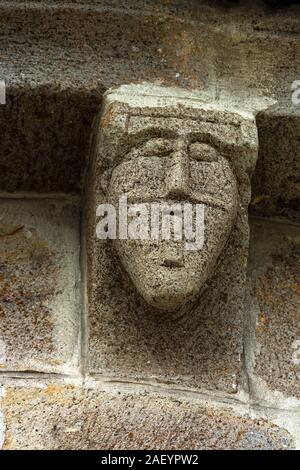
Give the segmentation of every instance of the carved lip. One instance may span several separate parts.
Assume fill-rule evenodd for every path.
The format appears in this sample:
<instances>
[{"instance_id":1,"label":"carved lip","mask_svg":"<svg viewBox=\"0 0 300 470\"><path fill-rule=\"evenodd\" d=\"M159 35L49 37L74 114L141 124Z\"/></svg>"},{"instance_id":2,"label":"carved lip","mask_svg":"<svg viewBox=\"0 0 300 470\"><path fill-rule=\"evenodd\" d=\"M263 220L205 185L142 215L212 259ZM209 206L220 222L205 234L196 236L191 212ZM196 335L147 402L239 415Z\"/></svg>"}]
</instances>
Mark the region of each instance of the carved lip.
<instances>
[{"instance_id":1,"label":"carved lip","mask_svg":"<svg viewBox=\"0 0 300 470\"><path fill-rule=\"evenodd\" d=\"M218 198L207 193L191 193L185 197L179 198L170 198L168 194L160 197L150 197L146 195L135 197L128 197L127 202L128 204L135 203L144 203L144 204L157 202L176 203L183 203L202 204L208 207L215 208L224 211L228 211L229 208L227 203L219 198Z\"/></svg>"},{"instance_id":2,"label":"carved lip","mask_svg":"<svg viewBox=\"0 0 300 470\"><path fill-rule=\"evenodd\" d=\"M168 258L166 259L165 259L161 265L161 266L169 268L174 268L179 269L177 268L182 268L184 267L184 263L183 260L177 259Z\"/></svg>"}]
</instances>

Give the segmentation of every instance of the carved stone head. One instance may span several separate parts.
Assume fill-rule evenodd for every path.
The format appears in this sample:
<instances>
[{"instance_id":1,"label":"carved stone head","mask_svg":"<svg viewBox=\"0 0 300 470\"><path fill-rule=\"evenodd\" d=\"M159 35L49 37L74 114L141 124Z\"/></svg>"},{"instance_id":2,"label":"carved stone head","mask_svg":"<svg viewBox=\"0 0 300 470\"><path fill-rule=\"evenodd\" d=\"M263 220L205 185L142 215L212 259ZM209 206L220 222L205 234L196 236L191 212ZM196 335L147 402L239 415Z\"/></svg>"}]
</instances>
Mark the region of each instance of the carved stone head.
<instances>
[{"instance_id":1,"label":"carved stone head","mask_svg":"<svg viewBox=\"0 0 300 470\"><path fill-rule=\"evenodd\" d=\"M111 203L117 207L121 196L126 196L128 207L137 216L136 204L143 204L150 218L156 204L163 213L164 204L173 219L171 225L174 230L176 218L185 219L184 204L189 205L194 216L195 249L187 249L187 234L183 232L182 239L174 239L171 232L170 239L163 239L161 232L146 239L121 239L117 236L113 242L113 246L125 270L139 294L156 311L176 311L199 295L212 275L226 245L242 208L247 206L249 195L249 178L256 159L256 133L252 122L239 114L208 106L195 97L171 96L163 89L156 89L156 97L144 91L142 87L132 86L122 88L107 95L104 109L101 119L101 130L97 158L97 190ZM197 248L196 207L202 207L202 243ZM143 220L151 231L151 220Z\"/></svg>"}]
</instances>

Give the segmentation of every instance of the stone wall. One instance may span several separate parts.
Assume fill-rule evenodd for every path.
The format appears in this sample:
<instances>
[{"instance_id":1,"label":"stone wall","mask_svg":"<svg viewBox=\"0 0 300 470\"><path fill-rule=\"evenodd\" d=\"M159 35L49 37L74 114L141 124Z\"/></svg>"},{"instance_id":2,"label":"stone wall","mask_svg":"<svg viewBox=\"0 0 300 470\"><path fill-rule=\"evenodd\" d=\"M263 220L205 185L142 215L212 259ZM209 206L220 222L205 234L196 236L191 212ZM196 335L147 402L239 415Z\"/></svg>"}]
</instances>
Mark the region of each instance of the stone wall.
<instances>
[{"instance_id":1,"label":"stone wall","mask_svg":"<svg viewBox=\"0 0 300 470\"><path fill-rule=\"evenodd\" d=\"M300 11L297 5L279 9L262 2L257 4L183 0L143 2L132 0L121 6L119 2L90 1L0 1L1 42L0 49L0 76L7 84L7 103L0 106L1 141L0 158L0 447L7 449L285 449L300 447L300 271L300 188L299 127L300 107L291 104L291 83L300 78L299 55ZM247 228L237 260L249 266L238 294L242 306L237 317L238 328L232 333L229 310L222 325L216 315L204 317L205 335L201 334L201 326L178 321L183 335L165 335L165 320L157 320L163 348L149 330L149 321L139 321L140 306L131 324L126 321L134 300L127 298L127 289L90 273L92 269L110 272L116 269L98 248L90 254L94 236L89 217L91 198L92 154L97 146L93 138L106 124L99 124L105 91L118 85L146 82L151 85L180 89L189 94L200 94L205 103L226 106L252 118L258 137L258 158L252 181L252 199L250 203L250 250L247 264ZM210 344L210 364L203 351L203 344L212 332L218 332L218 341ZM235 338L240 355L224 347L228 337ZM228 291L219 289L221 306L228 305ZM247 226L247 209L242 222ZM227 287L235 283L234 275Z\"/></svg>"}]
</instances>

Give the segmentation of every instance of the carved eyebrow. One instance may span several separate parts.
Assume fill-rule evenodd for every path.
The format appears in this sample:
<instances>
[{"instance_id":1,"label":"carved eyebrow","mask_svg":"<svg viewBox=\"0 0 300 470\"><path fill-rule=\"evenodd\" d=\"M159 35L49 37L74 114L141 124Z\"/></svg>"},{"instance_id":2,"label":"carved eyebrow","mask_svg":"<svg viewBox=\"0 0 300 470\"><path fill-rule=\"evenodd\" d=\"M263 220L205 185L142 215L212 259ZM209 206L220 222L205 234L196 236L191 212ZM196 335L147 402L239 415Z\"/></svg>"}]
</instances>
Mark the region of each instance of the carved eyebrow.
<instances>
[{"instance_id":1,"label":"carved eyebrow","mask_svg":"<svg viewBox=\"0 0 300 470\"><path fill-rule=\"evenodd\" d=\"M215 162L220 161L222 157L218 150L212 145L208 143L201 141L198 140L191 142L189 146L189 151L190 157L198 161L209 162Z\"/></svg>"},{"instance_id":2,"label":"carved eyebrow","mask_svg":"<svg viewBox=\"0 0 300 470\"><path fill-rule=\"evenodd\" d=\"M216 148L216 140L213 135L208 132L198 131L194 131L189 134L189 143L191 144L197 142L209 145Z\"/></svg>"},{"instance_id":3,"label":"carved eyebrow","mask_svg":"<svg viewBox=\"0 0 300 470\"><path fill-rule=\"evenodd\" d=\"M169 154L172 150L174 146L174 141L169 139L158 137L156 138L148 139L140 144L136 145L125 154L122 161L129 159L134 158L141 156L147 156L148 153L154 156L165 156Z\"/></svg>"},{"instance_id":4,"label":"carved eyebrow","mask_svg":"<svg viewBox=\"0 0 300 470\"><path fill-rule=\"evenodd\" d=\"M132 146L136 145L152 138L158 138L175 139L182 136L180 128L176 129L170 129L162 127L162 124L156 126L154 122L152 125L146 126L144 128L127 133L132 143ZM201 129L191 129L187 134L187 138L190 144L191 143L198 141L214 146L218 143L218 139L216 139L215 135L207 130Z\"/></svg>"},{"instance_id":5,"label":"carved eyebrow","mask_svg":"<svg viewBox=\"0 0 300 470\"><path fill-rule=\"evenodd\" d=\"M173 139L160 137L152 138L149 139L149 136L147 135L148 138L139 141L126 150L114 163L110 171L112 171L124 162L129 161L140 156L147 156L147 153L151 154L154 156L167 156L171 151L173 147ZM151 146L152 140L157 146L157 143L164 144L164 149L161 144L158 148L146 148Z\"/></svg>"},{"instance_id":6,"label":"carved eyebrow","mask_svg":"<svg viewBox=\"0 0 300 470\"><path fill-rule=\"evenodd\" d=\"M132 133L129 133L130 140L132 141L133 145L139 145L137 144L142 143L146 140L149 140L154 138L158 138L173 139L177 137L178 137L178 135L177 131L168 129L165 129L160 126L157 126L153 125Z\"/></svg>"}]
</instances>

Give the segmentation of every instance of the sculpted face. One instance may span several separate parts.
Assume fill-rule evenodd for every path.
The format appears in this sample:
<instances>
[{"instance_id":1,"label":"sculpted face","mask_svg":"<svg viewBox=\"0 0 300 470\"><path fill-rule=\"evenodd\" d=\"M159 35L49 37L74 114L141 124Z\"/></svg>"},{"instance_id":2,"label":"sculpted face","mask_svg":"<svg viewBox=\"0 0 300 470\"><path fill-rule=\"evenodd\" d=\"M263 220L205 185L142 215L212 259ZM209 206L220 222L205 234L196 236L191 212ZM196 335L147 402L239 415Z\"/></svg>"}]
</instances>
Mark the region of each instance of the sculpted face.
<instances>
[{"instance_id":1,"label":"sculpted face","mask_svg":"<svg viewBox=\"0 0 300 470\"><path fill-rule=\"evenodd\" d=\"M200 121L195 128L195 121L177 118L170 130L170 120L151 117L151 129L144 134L139 131L139 139L133 139L133 145L120 162L113 169L108 189L108 200L117 205L120 196L127 194L128 205L144 203L149 209L151 204L164 202L170 205L187 203L204 205L204 244L201 249L192 251L186 249L186 240L165 240L159 239L139 240L121 239L114 240L114 246L123 265L137 290L147 303L159 310L176 311L199 294L204 284L213 273L216 263L226 244L236 219L238 198L236 179L228 162L209 141L201 127Z\"/></svg>"}]
</instances>

